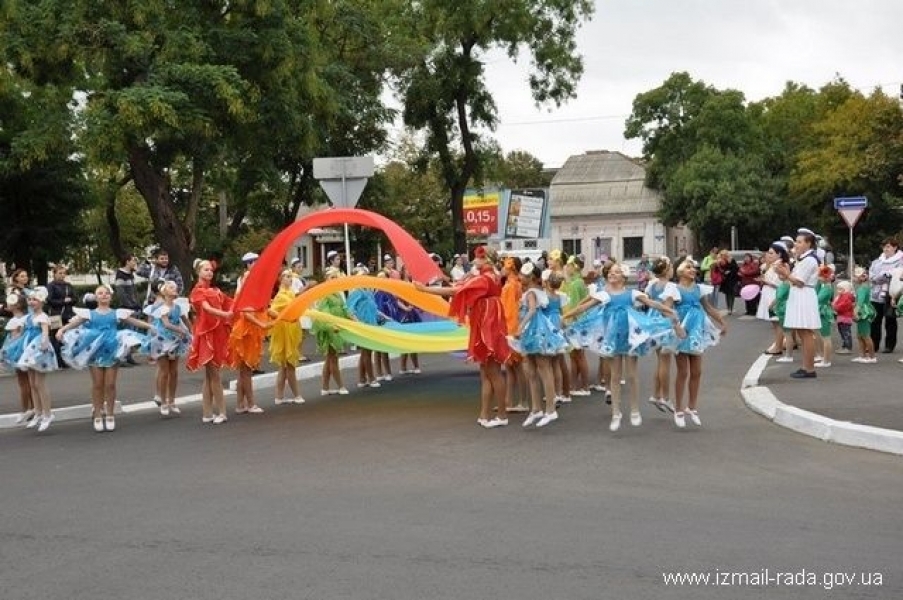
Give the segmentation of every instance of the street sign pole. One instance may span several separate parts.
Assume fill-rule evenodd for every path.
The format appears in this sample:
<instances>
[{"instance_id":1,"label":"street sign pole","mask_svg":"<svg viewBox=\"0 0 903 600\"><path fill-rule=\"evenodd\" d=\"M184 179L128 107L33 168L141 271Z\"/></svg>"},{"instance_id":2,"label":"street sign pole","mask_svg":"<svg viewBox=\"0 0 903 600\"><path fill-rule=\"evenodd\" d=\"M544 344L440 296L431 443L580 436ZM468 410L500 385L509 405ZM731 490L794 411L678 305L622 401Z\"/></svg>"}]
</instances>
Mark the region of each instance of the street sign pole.
<instances>
[{"instance_id":1,"label":"street sign pole","mask_svg":"<svg viewBox=\"0 0 903 600\"><path fill-rule=\"evenodd\" d=\"M856 197L842 197L834 198L834 207L840 214L848 226L849 232L848 278L852 281L855 266L854 253L854 228L862 214L869 204L865 196L858 196Z\"/></svg>"},{"instance_id":2,"label":"street sign pole","mask_svg":"<svg viewBox=\"0 0 903 600\"><path fill-rule=\"evenodd\" d=\"M352 275L352 260L350 248L350 236L349 223L343 223L344 231L344 238L346 261L346 275ZM347 206L347 180L345 170L343 167L342 174L342 206ZM356 206L356 199L354 204Z\"/></svg>"},{"instance_id":3,"label":"street sign pole","mask_svg":"<svg viewBox=\"0 0 903 600\"><path fill-rule=\"evenodd\" d=\"M354 208L369 178L374 173L374 161L372 156L357 157L315 158L313 163L314 171L314 177L319 180L322 187L331 201L334 207L347 208ZM350 231L347 221L344 225L344 236L347 274L352 272L353 260L350 249Z\"/></svg>"}]
</instances>

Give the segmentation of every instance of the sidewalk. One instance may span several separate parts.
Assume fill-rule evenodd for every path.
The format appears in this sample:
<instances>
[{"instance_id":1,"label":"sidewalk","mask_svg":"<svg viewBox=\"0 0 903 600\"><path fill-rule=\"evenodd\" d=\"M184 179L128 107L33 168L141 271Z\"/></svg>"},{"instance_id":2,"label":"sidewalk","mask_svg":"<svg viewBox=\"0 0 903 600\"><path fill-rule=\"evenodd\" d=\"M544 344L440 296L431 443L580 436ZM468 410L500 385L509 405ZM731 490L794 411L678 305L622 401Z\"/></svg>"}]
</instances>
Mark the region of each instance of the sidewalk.
<instances>
[{"instance_id":1,"label":"sidewalk","mask_svg":"<svg viewBox=\"0 0 903 600\"><path fill-rule=\"evenodd\" d=\"M780 425L825 441L903 455L903 394L900 389L903 378L903 365L898 361L903 353L878 354L878 364L863 364L850 362L858 354L834 355L831 367L817 369L818 379L792 379L788 375L801 367L801 353L796 350L793 363L776 363L773 356L760 355L747 373L741 393L747 406ZM733 319L734 332L751 327L762 329L762 323L741 323ZM750 331L750 338L765 340L760 349L765 349L769 342L758 333Z\"/></svg>"}]
</instances>

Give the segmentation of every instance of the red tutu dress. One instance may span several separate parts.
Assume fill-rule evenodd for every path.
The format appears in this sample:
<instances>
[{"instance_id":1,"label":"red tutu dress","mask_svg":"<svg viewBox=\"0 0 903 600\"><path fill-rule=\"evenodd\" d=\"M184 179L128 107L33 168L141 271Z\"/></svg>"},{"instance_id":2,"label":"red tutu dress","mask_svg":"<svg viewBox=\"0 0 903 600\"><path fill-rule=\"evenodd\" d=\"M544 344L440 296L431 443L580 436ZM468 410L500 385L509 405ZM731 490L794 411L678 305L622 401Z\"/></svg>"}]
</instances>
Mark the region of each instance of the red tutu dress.
<instances>
[{"instance_id":1,"label":"red tutu dress","mask_svg":"<svg viewBox=\"0 0 903 600\"><path fill-rule=\"evenodd\" d=\"M487 271L466 281L456 292L451 301L449 314L463 324L467 319L469 326L468 360L483 363L491 361L503 364L508 360L511 351L506 337L507 329L505 315L501 299L501 287L494 273Z\"/></svg>"},{"instance_id":2,"label":"red tutu dress","mask_svg":"<svg viewBox=\"0 0 903 600\"><path fill-rule=\"evenodd\" d=\"M229 346L230 326L227 321L213 315L203 309L203 304L205 300L211 307L225 311L232 311L232 299L220 290L206 283L202 282L196 285L192 291L189 298L195 317L192 343L186 363L188 369L194 371L210 363L218 367L227 366L230 362L230 350Z\"/></svg>"}]
</instances>

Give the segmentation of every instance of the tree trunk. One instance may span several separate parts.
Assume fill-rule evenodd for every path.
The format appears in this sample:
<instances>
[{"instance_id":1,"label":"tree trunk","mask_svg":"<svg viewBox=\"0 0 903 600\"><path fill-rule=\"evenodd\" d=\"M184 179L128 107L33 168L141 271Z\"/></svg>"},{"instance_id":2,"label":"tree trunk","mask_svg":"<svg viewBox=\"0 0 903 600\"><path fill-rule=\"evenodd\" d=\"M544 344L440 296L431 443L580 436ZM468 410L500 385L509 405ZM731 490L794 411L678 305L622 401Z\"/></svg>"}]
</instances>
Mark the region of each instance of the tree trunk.
<instances>
[{"instance_id":1,"label":"tree trunk","mask_svg":"<svg viewBox=\"0 0 903 600\"><path fill-rule=\"evenodd\" d=\"M122 243L120 226L116 212L116 198L118 189L107 189L106 208L105 214L110 236L110 243L113 253L117 260L121 260L125 255L125 250Z\"/></svg>"},{"instance_id":2,"label":"tree trunk","mask_svg":"<svg viewBox=\"0 0 903 600\"><path fill-rule=\"evenodd\" d=\"M190 287L190 281L193 277L191 246L192 236L180 220L174 208L170 193L170 182L167 175L155 169L150 162L150 152L141 146L129 149L129 163L136 188L145 200L153 223L157 243L169 253L171 263L175 264L181 271L185 280L186 288Z\"/></svg>"}]
</instances>

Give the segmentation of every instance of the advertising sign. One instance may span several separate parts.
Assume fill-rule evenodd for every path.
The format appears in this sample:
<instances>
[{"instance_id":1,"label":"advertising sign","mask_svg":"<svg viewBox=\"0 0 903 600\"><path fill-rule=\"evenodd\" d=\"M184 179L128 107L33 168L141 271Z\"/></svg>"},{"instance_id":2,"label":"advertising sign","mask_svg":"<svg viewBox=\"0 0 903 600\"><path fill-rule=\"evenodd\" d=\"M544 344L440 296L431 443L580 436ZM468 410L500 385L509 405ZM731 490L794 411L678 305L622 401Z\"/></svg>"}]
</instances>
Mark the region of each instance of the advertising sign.
<instances>
[{"instance_id":1,"label":"advertising sign","mask_svg":"<svg viewBox=\"0 0 903 600\"><path fill-rule=\"evenodd\" d=\"M541 189L527 189L523 190L511 190L506 219L505 232L506 237L531 238L537 238L542 237L542 228L547 202L546 191Z\"/></svg>"},{"instance_id":2,"label":"advertising sign","mask_svg":"<svg viewBox=\"0 0 903 600\"><path fill-rule=\"evenodd\" d=\"M463 213L465 228L467 236L486 236L495 235L498 231L498 219L500 196L499 190L466 190L463 200Z\"/></svg>"}]
</instances>

